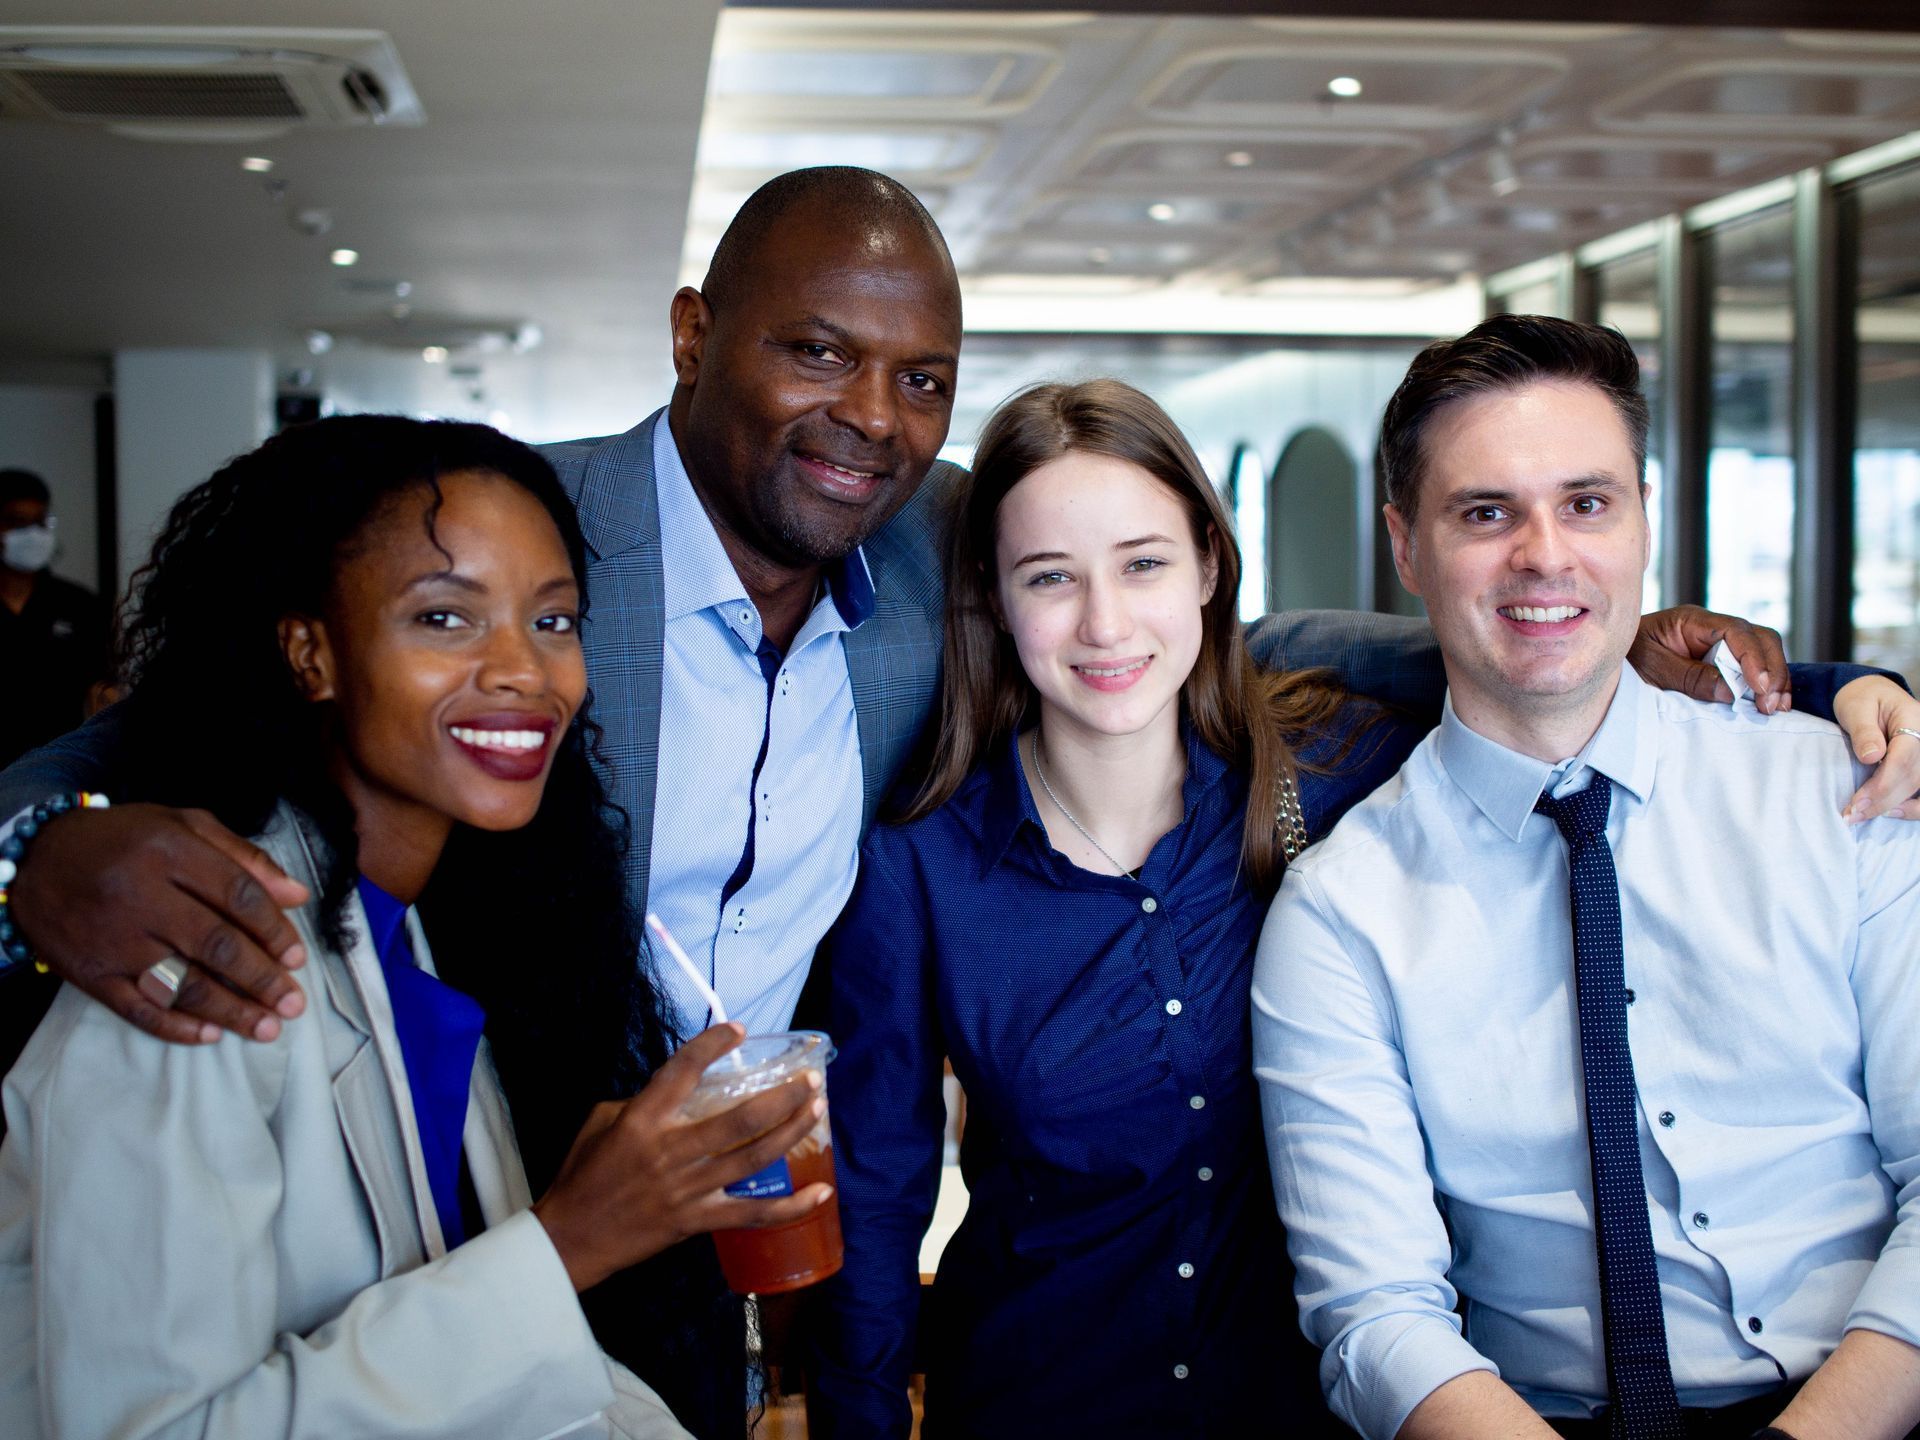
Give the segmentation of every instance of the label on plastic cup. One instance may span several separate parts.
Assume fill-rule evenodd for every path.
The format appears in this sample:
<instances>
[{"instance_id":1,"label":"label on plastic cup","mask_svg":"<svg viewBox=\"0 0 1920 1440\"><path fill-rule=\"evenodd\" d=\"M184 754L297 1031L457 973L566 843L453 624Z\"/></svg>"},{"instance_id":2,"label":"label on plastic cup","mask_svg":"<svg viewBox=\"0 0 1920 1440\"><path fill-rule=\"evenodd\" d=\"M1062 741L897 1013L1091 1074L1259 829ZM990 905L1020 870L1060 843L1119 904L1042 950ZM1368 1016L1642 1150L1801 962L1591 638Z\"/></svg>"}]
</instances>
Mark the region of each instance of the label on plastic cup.
<instances>
[{"instance_id":1,"label":"label on plastic cup","mask_svg":"<svg viewBox=\"0 0 1920 1440\"><path fill-rule=\"evenodd\" d=\"M725 1193L733 1197L751 1199L784 1197L794 1193L790 1167L785 1157L781 1157L758 1173L725 1186Z\"/></svg>"}]
</instances>

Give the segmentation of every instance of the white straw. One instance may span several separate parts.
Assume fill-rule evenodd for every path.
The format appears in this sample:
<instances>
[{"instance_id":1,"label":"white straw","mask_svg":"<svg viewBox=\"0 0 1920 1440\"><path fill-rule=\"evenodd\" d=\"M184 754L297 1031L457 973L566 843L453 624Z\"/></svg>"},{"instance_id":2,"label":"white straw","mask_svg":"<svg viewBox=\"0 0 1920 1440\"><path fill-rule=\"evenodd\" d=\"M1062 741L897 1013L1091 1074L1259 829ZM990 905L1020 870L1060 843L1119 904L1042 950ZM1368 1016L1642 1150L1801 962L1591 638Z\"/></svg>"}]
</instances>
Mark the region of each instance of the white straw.
<instances>
[{"instance_id":1,"label":"white straw","mask_svg":"<svg viewBox=\"0 0 1920 1440\"><path fill-rule=\"evenodd\" d=\"M679 944L657 913L649 912L646 916L646 923L692 982L711 1008L714 1024L727 1023L728 1017L724 1005L720 997Z\"/></svg>"}]
</instances>

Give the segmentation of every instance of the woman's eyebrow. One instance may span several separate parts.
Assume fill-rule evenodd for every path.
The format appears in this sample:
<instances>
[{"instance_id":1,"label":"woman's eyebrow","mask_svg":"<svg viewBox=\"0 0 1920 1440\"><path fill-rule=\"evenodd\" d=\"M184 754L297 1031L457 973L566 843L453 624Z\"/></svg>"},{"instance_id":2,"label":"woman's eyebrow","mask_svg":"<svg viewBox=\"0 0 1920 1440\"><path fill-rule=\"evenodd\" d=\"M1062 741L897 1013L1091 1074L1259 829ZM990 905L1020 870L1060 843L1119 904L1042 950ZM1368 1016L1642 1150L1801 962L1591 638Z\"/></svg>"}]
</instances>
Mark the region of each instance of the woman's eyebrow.
<instances>
[{"instance_id":1,"label":"woman's eyebrow","mask_svg":"<svg viewBox=\"0 0 1920 1440\"><path fill-rule=\"evenodd\" d=\"M437 583L449 585L459 589L475 593L484 593L487 588L483 583L449 569L441 569L417 575L403 588L408 591Z\"/></svg>"}]
</instances>

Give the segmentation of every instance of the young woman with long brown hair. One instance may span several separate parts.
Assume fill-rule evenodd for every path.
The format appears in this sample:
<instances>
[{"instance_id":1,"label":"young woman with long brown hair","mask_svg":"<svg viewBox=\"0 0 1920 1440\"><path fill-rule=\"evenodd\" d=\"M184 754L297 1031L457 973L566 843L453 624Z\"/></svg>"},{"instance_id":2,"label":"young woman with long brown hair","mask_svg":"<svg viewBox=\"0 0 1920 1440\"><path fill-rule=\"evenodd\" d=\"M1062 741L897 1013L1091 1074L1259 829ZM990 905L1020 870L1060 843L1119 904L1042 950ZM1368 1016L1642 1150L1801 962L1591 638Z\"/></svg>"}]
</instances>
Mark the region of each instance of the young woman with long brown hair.
<instances>
[{"instance_id":1,"label":"young woman with long brown hair","mask_svg":"<svg viewBox=\"0 0 1920 1440\"><path fill-rule=\"evenodd\" d=\"M1267 1179L1248 1046L1249 965L1262 916L1290 854L1393 771L1418 734L1315 678L1258 669L1235 611L1241 566L1226 509L1188 444L1153 400L1116 380L1038 386L1010 400L986 425L947 571L950 610L938 741L926 782L899 823L873 832L850 909L831 939L835 1127L848 1262L827 1295L814 1412L829 1434L905 1434L919 1294L917 1250L932 1211L940 1169L942 1057L949 1056L969 1099L963 1155L971 1208L944 1255L921 1342L928 1372L927 1435L1197 1436L1325 1414L1291 1300L1290 1273Z\"/></svg>"}]
</instances>

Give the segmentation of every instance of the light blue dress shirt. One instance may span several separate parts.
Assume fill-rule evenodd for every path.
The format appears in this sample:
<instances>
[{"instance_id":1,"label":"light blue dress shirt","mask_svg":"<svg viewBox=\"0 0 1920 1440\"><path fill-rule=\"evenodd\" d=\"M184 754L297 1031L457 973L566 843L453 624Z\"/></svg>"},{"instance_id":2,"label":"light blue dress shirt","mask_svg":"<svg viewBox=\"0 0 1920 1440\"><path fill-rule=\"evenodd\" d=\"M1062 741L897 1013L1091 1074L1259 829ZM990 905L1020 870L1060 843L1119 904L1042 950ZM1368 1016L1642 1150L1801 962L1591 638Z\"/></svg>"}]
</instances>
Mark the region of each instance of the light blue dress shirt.
<instances>
[{"instance_id":1,"label":"light blue dress shirt","mask_svg":"<svg viewBox=\"0 0 1920 1440\"><path fill-rule=\"evenodd\" d=\"M1297 1269L1297 1295L1333 1409L1368 1437L1391 1437L1426 1394L1470 1369L1494 1369L1544 1415L1589 1415L1606 1397L1589 1154L1582 1108L1566 848L1552 822L1531 809L1555 769L1469 731L1451 708L1403 769L1290 868L1260 940L1254 979L1254 1050L1278 1202ZM1772 717L1650 690L1627 666L1603 725L1554 790L1578 789L1596 769L1616 784L1608 831L1619 874L1641 1149L1674 1375L1683 1405L1721 1406L1814 1371L1847 1328L1866 1327L1920 1345L1920 972L1912 942L1920 915L1920 829L1889 820L1848 828L1839 816L1860 775L1836 727L1794 712Z\"/></svg>"},{"instance_id":2,"label":"light blue dress shirt","mask_svg":"<svg viewBox=\"0 0 1920 1440\"><path fill-rule=\"evenodd\" d=\"M761 622L681 462L668 423L654 429L654 457L663 563L665 623L657 794L654 812L649 902L695 961L704 964L731 1017L756 1032L786 1028L818 945L853 889L861 831L862 773L856 713L841 636L871 615L874 591L860 552L828 570L828 584L780 664L771 693L756 653L763 637ZM708 1006L664 955L658 969L688 1036L709 1024ZM753 868L744 885L722 905L723 892L741 864L752 822ZM766 750L757 788L750 783L764 738Z\"/></svg>"}]
</instances>

